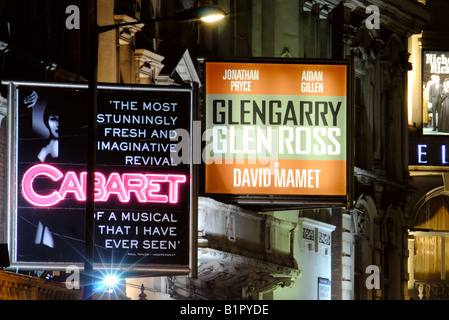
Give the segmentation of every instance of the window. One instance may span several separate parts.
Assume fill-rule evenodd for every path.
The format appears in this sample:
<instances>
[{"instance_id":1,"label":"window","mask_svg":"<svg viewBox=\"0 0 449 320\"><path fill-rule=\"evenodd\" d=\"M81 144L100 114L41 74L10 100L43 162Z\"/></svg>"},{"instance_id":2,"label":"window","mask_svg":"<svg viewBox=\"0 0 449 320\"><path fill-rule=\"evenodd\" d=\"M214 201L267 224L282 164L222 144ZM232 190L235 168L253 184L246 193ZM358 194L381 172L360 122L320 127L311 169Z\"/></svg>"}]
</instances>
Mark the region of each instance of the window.
<instances>
[{"instance_id":1,"label":"window","mask_svg":"<svg viewBox=\"0 0 449 320\"><path fill-rule=\"evenodd\" d=\"M448 278L449 274L449 232L445 231L449 229L449 197L441 195L428 200L420 209L415 220L415 229L427 230L429 231L417 231L413 232L414 238L414 255L413 259L414 267L414 278L417 280L444 280Z\"/></svg>"},{"instance_id":2,"label":"window","mask_svg":"<svg viewBox=\"0 0 449 320\"><path fill-rule=\"evenodd\" d=\"M415 220L415 229L424 229L438 231L449 230L449 196L440 195L433 198L424 203L424 204L420 209Z\"/></svg>"},{"instance_id":3,"label":"window","mask_svg":"<svg viewBox=\"0 0 449 320\"><path fill-rule=\"evenodd\" d=\"M418 280L438 280L442 278L444 279L441 272L442 268L448 269L449 265L443 264L445 257L449 255L443 254L442 247L443 239L446 245L449 238L445 236L425 236L415 236L415 244L414 267L414 277Z\"/></svg>"}]
</instances>

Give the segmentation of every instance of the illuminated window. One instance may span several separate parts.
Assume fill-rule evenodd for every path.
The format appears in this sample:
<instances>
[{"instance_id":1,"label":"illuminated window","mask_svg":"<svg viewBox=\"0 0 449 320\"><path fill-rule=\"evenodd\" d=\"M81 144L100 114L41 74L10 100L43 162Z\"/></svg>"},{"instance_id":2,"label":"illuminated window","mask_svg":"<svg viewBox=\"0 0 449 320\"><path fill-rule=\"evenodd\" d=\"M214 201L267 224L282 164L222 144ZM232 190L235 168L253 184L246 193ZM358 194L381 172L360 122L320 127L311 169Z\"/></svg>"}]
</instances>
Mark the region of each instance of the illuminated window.
<instances>
[{"instance_id":1,"label":"illuminated window","mask_svg":"<svg viewBox=\"0 0 449 320\"><path fill-rule=\"evenodd\" d=\"M414 232L414 255L413 259L414 267L414 278L417 280L441 280L448 279L449 273L449 232L446 231L449 230L449 197L445 196L438 196L426 202L421 208L418 213L415 224L415 229L420 229L424 231Z\"/></svg>"},{"instance_id":2,"label":"illuminated window","mask_svg":"<svg viewBox=\"0 0 449 320\"><path fill-rule=\"evenodd\" d=\"M445 196L438 196L431 199L424 204L420 209L417 215L415 222L415 229L426 229L438 231L449 230L449 197Z\"/></svg>"}]
</instances>

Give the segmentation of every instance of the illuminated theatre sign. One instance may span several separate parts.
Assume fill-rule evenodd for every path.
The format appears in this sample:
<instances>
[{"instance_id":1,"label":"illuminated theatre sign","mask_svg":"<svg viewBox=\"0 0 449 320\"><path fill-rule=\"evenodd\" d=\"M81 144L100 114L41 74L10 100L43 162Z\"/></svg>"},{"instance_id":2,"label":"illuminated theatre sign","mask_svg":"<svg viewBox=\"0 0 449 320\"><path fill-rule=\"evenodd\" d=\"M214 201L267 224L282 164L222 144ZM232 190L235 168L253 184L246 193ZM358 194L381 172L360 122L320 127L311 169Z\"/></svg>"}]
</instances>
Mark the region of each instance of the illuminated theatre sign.
<instances>
[{"instance_id":1,"label":"illuminated theatre sign","mask_svg":"<svg viewBox=\"0 0 449 320\"><path fill-rule=\"evenodd\" d=\"M435 50L422 50L422 103L417 104L423 108L419 109L420 119L422 116L422 124L417 133L409 135L409 165L411 170L443 170L440 168L449 166L449 145L448 141L449 129L448 105L449 79L449 51Z\"/></svg>"},{"instance_id":2,"label":"illuminated theatre sign","mask_svg":"<svg viewBox=\"0 0 449 320\"><path fill-rule=\"evenodd\" d=\"M346 63L324 64L315 64L215 62L206 62L206 138L207 142L205 155L205 193L212 195L272 196L317 197L337 197L343 200L347 193L347 117L347 80L348 68Z\"/></svg>"},{"instance_id":3,"label":"illuminated theatre sign","mask_svg":"<svg viewBox=\"0 0 449 320\"><path fill-rule=\"evenodd\" d=\"M176 151L174 142L179 128L190 132L192 120L192 110L193 92L192 88L98 86L96 161L94 195L95 210L94 219L95 268L117 266L124 268L188 273L191 268L192 223L195 210L192 206L191 167L189 163L174 163L173 156ZM9 126L11 148L10 155L10 236L12 264L34 268L53 268L83 263L87 172L86 163L88 119L87 86L81 85L30 83L9 83L11 121Z\"/></svg>"},{"instance_id":4,"label":"illuminated theatre sign","mask_svg":"<svg viewBox=\"0 0 449 320\"><path fill-rule=\"evenodd\" d=\"M417 139L415 138L410 138L409 159L409 166L419 167L423 167L427 169L431 167L438 167L449 166L449 145L446 141L433 138L434 139L430 139L426 137L421 137Z\"/></svg>"},{"instance_id":5,"label":"illuminated theatre sign","mask_svg":"<svg viewBox=\"0 0 449 320\"><path fill-rule=\"evenodd\" d=\"M447 136L449 133L449 121L447 109L448 104L449 80L449 51L426 50L422 50L422 109L420 113L422 116L422 135Z\"/></svg>"}]
</instances>

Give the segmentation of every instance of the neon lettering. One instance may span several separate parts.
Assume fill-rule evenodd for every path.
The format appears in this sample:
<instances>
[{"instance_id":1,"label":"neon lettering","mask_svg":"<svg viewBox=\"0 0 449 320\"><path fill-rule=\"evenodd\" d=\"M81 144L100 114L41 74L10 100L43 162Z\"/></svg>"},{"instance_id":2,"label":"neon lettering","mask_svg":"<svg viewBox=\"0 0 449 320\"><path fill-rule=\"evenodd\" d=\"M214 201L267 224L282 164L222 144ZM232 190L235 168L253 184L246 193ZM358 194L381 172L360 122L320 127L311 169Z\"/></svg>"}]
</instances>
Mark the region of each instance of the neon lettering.
<instances>
[{"instance_id":1,"label":"neon lettering","mask_svg":"<svg viewBox=\"0 0 449 320\"><path fill-rule=\"evenodd\" d=\"M427 163L427 160L425 160L424 161L423 156L427 155L427 151L426 153L425 150L427 147L427 145L421 144L422 145L418 145L418 163Z\"/></svg>"},{"instance_id":2,"label":"neon lettering","mask_svg":"<svg viewBox=\"0 0 449 320\"><path fill-rule=\"evenodd\" d=\"M41 195L36 192L33 187L33 184L36 178L41 177L39 176L47 177L53 181L57 181L61 179L63 175L57 168L44 164L31 167L24 175L22 181L22 193L26 200L30 203L36 206L53 206L63 199L61 198L60 192L54 191L47 195Z\"/></svg>"},{"instance_id":3,"label":"neon lettering","mask_svg":"<svg viewBox=\"0 0 449 320\"><path fill-rule=\"evenodd\" d=\"M130 174L126 173L128 174L123 174L123 181L124 187L127 191L128 197L130 197L131 193L134 193L137 198L139 202L145 202L147 201L147 197L145 193L145 190L147 186L147 180L145 176L140 174Z\"/></svg>"},{"instance_id":4,"label":"neon lettering","mask_svg":"<svg viewBox=\"0 0 449 320\"><path fill-rule=\"evenodd\" d=\"M72 172L67 172L61 185L60 192L61 199L65 198L66 197L68 193L73 193L78 201L85 201L86 199L85 194L83 191L83 186L86 185L78 180L78 179L75 172L71 171ZM83 183L86 179L82 177L82 179ZM87 174L83 175L87 177Z\"/></svg>"},{"instance_id":5,"label":"neon lettering","mask_svg":"<svg viewBox=\"0 0 449 320\"><path fill-rule=\"evenodd\" d=\"M111 196L115 196L120 202L125 203L129 202L133 195L138 202L143 203L168 203L175 204L179 202L179 191L181 184L186 183L187 179L186 175L178 174L159 174L125 173L121 175L115 171L107 177L102 172L95 172L94 200L97 202L104 202L109 200ZM27 201L34 206L45 207L54 206L71 195L78 201L86 201L87 172L81 172L78 176L75 172L70 171L65 174L55 167L47 164L37 164L26 171L22 179L22 194ZM61 182L58 188L43 192L35 189L34 183L38 179L47 179L53 182Z\"/></svg>"},{"instance_id":6,"label":"neon lettering","mask_svg":"<svg viewBox=\"0 0 449 320\"><path fill-rule=\"evenodd\" d=\"M122 182L121 178L119 174L114 172L115 173L111 173L105 186L106 191L107 190L105 198L101 199L101 201L107 201L110 195L112 194L116 194L120 201L121 202L129 202L129 198Z\"/></svg>"},{"instance_id":7,"label":"neon lettering","mask_svg":"<svg viewBox=\"0 0 449 320\"><path fill-rule=\"evenodd\" d=\"M150 174L146 176L149 182L148 188L149 190L148 195L151 202L160 203L167 203L168 199L167 195L162 195L157 193L160 192L160 182L164 182L167 181L165 175L157 174Z\"/></svg>"}]
</instances>

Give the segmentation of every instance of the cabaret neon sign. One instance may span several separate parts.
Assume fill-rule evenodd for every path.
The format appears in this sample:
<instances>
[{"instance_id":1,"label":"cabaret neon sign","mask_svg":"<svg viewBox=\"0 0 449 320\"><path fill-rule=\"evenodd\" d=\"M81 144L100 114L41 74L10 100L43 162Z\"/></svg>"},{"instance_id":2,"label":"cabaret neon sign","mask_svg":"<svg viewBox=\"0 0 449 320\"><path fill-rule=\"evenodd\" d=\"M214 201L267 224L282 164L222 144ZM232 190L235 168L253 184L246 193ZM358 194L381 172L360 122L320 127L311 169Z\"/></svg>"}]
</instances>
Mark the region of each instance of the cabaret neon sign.
<instances>
[{"instance_id":1,"label":"cabaret neon sign","mask_svg":"<svg viewBox=\"0 0 449 320\"><path fill-rule=\"evenodd\" d=\"M102 172L95 172L95 177L94 200L97 202L106 202L113 194L121 203L128 203L131 199L133 193L138 202L143 203L165 203L176 204L179 200L179 191L181 184L186 183L187 179L186 175L178 174L126 173L120 174L116 172L111 173L106 177ZM87 172L82 172L78 175L73 171L68 171L65 174L55 167L47 164L38 164L28 169L23 176L22 181L22 194L27 201L34 206L45 207L54 206L71 195L78 201L86 201ZM35 189L34 184L37 178L48 180L54 182L61 182L58 188L45 192L45 194L41 193Z\"/></svg>"}]
</instances>

